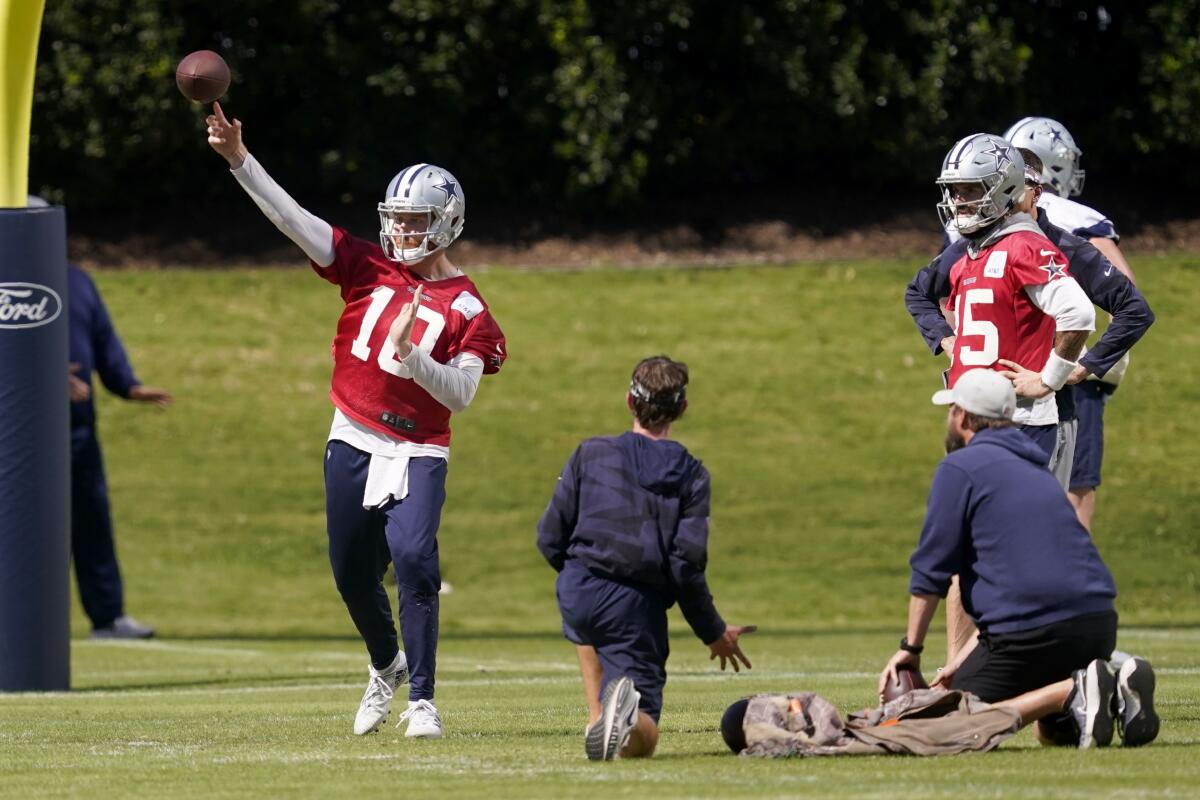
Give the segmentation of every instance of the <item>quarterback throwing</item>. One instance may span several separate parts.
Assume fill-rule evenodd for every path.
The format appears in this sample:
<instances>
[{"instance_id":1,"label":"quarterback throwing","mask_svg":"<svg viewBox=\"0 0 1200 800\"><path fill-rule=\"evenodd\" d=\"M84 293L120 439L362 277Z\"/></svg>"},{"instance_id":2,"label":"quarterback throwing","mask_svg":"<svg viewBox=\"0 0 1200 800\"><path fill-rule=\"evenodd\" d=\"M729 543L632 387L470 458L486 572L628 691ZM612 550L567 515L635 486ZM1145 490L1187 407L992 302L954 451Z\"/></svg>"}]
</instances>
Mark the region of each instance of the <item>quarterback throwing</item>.
<instances>
[{"instance_id":1,"label":"quarterback throwing","mask_svg":"<svg viewBox=\"0 0 1200 800\"><path fill-rule=\"evenodd\" d=\"M411 676L408 707L402 716L408 737L441 738L444 729L434 701L440 577L437 538L449 456L451 413L467 408L483 375L499 371L505 359L505 339L477 288L449 259L447 249L462 232L465 221L465 195L452 173L431 164L410 165L391 179L379 208L379 243L363 241L309 213L277 185L242 143L242 122L228 119L216 103L206 129L210 146L228 161L233 175L266 216L307 255L316 274L339 287L344 306L332 345L334 364L330 396L335 408L324 457L329 553L335 583L370 656L369 679L353 726L356 735L374 732L388 716L394 690ZM399 589L400 649L390 601L382 582L389 560L394 566Z\"/></svg>"}]
</instances>

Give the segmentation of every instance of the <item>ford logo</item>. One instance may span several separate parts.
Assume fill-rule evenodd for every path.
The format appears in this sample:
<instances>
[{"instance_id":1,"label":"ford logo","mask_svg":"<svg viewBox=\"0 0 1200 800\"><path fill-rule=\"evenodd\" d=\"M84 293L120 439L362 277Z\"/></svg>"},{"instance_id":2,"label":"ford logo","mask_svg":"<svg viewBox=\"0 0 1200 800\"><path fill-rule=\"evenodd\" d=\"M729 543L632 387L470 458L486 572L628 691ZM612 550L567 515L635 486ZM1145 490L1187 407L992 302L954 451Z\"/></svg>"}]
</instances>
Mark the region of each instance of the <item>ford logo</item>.
<instances>
[{"instance_id":1,"label":"ford logo","mask_svg":"<svg viewBox=\"0 0 1200 800\"><path fill-rule=\"evenodd\" d=\"M59 316L63 308L63 302L58 293L48 287L36 283L11 282L0 284L0 329L28 328L41 326L50 323Z\"/></svg>"}]
</instances>

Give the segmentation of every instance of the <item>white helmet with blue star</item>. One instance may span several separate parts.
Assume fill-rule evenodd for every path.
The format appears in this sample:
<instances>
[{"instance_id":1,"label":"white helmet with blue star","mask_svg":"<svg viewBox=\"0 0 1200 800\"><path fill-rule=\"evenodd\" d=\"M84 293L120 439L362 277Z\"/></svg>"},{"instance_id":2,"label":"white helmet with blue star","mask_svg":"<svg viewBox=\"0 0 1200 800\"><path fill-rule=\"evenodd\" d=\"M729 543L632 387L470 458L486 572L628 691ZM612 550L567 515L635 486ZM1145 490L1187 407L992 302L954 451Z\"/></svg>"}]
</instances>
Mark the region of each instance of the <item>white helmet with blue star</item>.
<instances>
[{"instance_id":1,"label":"white helmet with blue star","mask_svg":"<svg viewBox=\"0 0 1200 800\"><path fill-rule=\"evenodd\" d=\"M1037 154L1043 161L1043 185L1061 197L1073 197L1082 193L1086 172L1080 168L1082 152L1065 126L1055 120L1045 117L1025 117L1009 128L1004 137L1018 146L1026 148Z\"/></svg>"},{"instance_id":2,"label":"white helmet with blue star","mask_svg":"<svg viewBox=\"0 0 1200 800\"><path fill-rule=\"evenodd\" d=\"M395 175L388 185L384 199L377 207L380 218L380 242L386 258L403 263L415 263L437 249L447 247L461 234L465 221L465 196L461 186L450 172L434 165L422 163L405 168Z\"/></svg>"},{"instance_id":3,"label":"white helmet with blue star","mask_svg":"<svg viewBox=\"0 0 1200 800\"><path fill-rule=\"evenodd\" d=\"M943 202L937 205L944 226L953 225L958 232L965 235L973 234L1005 217L1024 193L1024 161L1012 143L993 134L979 133L961 139L953 146L944 159L940 175L936 182L942 191Z\"/></svg>"}]
</instances>

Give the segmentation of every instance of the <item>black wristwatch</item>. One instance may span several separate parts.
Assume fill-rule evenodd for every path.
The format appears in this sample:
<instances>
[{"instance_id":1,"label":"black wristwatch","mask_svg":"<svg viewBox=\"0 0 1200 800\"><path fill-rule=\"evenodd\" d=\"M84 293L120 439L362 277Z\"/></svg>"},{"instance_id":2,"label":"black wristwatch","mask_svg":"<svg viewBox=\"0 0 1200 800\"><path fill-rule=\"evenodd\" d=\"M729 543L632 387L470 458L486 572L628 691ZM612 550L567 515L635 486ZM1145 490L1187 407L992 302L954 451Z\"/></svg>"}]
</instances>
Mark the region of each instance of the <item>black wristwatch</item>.
<instances>
[{"instance_id":1,"label":"black wristwatch","mask_svg":"<svg viewBox=\"0 0 1200 800\"><path fill-rule=\"evenodd\" d=\"M920 655L924 649L923 645L911 645L905 635L900 641L899 649L914 655Z\"/></svg>"}]
</instances>

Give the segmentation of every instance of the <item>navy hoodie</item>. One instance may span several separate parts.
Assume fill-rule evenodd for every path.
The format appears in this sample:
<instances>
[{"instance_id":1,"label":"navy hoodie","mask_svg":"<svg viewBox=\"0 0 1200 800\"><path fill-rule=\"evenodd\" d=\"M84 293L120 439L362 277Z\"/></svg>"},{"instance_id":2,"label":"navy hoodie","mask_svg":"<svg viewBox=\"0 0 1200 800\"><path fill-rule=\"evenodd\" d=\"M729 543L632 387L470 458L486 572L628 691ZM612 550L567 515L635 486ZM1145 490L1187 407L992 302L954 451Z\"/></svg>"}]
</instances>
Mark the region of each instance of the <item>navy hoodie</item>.
<instances>
[{"instance_id":1,"label":"navy hoodie","mask_svg":"<svg viewBox=\"0 0 1200 800\"><path fill-rule=\"evenodd\" d=\"M69 344L69 361L81 365L75 376L92 386L92 373L96 372L104 386L115 395L128 399L131 388L139 384L124 348L117 334L96 286L86 272L72 264L68 270ZM95 424L95 405L90 395L88 400L71 403L70 412L72 430L93 428Z\"/></svg>"},{"instance_id":2,"label":"navy hoodie","mask_svg":"<svg viewBox=\"0 0 1200 800\"><path fill-rule=\"evenodd\" d=\"M935 471L926 517L917 548L911 556L910 593L945 597L952 575L960 575L963 605L982 633L1007 633L1024 631L1087 614L1111 611L1116 591L1112 577L1055 477L1044 466L1045 454L1017 427L979 430L966 447L946 456Z\"/></svg>"},{"instance_id":3,"label":"navy hoodie","mask_svg":"<svg viewBox=\"0 0 1200 800\"><path fill-rule=\"evenodd\" d=\"M680 444L628 432L614 437L596 437L583 441L567 461L550 502L537 527L537 547L557 572L572 560L600 577L646 586L660 593L669 605L676 601L696 635L706 644L716 640L725 631L725 623L716 611L705 577L710 499L710 473Z\"/></svg>"}]
</instances>

